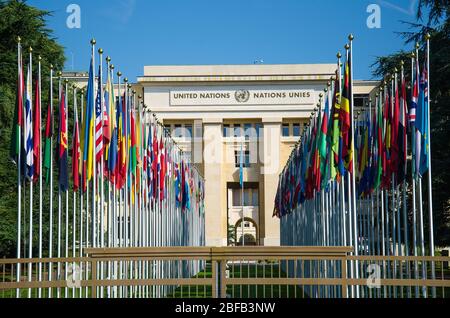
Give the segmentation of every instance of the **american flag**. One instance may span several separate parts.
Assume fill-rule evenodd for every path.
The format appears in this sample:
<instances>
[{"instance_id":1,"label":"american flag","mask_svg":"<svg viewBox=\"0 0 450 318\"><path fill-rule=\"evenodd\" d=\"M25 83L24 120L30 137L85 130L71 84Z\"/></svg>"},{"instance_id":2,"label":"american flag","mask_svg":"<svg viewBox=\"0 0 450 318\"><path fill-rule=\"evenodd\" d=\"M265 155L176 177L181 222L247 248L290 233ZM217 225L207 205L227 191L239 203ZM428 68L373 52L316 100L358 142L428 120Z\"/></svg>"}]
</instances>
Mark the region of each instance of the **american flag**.
<instances>
[{"instance_id":1,"label":"american flag","mask_svg":"<svg viewBox=\"0 0 450 318\"><path fill-rule=\"evenodd\" d=\"M101 90L102 92L101 86L102 88L100 73L100 66L99 68L99 72L97 89L97 93L95 109L95 144L96 162L100 162L101 158L103 154L103 132L102 115Z\"/></svg>"}]
</instances>

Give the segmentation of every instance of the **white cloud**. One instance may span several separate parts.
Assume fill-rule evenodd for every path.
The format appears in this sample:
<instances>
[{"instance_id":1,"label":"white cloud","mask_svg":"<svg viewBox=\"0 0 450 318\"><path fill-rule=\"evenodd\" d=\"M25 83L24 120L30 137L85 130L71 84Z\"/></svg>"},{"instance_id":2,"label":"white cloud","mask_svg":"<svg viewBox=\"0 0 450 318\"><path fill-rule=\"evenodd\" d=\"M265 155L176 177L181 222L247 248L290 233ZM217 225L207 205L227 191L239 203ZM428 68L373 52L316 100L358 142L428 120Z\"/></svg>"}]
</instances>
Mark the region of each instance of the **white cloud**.
<instances>
[{"instance_id":1,"label":"white cloud","mask_svg":"<svg viewBox=\"0 0 450 318\"><path fill-rule=\"evenodd\" d=\"M392 3L392 2L384 0L378 0L378 4L379 3L383 6L396 10L407 15L412 16L414 15L416 11L417 5L418 0L410 0L409 5L409 7L401 6Z\"/></svg>"},{"instance_id":2,"label":"white cloud","mask_svg":"<svg viewBox=\"0 0 450 318\"><path fill-rule=\"evenodd\" d=\"M124 24L128 22L131 17L132 17L135 10L136 0L116 0L114 1L109 1L108 4L109 4L108 8L103 11L104 14L110 18L120 22Z\"/></svg>"}]
</instances>

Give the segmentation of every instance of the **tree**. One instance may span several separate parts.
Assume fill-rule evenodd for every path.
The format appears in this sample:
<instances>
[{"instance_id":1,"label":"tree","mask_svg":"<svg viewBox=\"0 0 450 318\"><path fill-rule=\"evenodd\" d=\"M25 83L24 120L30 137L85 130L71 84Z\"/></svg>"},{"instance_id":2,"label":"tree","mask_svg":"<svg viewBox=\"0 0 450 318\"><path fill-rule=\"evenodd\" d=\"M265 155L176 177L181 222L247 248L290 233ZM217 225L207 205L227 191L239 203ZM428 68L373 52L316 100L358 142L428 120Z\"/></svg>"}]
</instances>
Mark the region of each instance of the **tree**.
<instances>
[{"instance_id":1,"label":"tree","mask_svg":"<svg viewBox=\"0 0 450 318\"><path fill-rule=\"evenodd\" d=\"M34 56L40 55L42 59L42 116L45 116L49 86L48 76L51 64L58 70L62 69L65 60L63 47L56 42L51 30L47 28L46 18L50 16L50 12L41 10L28 5L26 1L12 0L0 0L0 125L0 181L0 255L15 256L17 213L17 168L9 159L9 149L16 91L17 75L17 37L21 36L24 52L29 46L33 47ZM34 75L37 71L37 63L33 64ZM28 62L28 57L24 53L24 65Z\"/></svg>"},{"instance_id":2,"label":"tree","mask_svg":"<svg viewBox=\"0 0 450 318\"><path fill-rule=\"evenodd\" d=\"M419 41L419 57L422 64L425 54L425 44L424 35L429 31L431 35L430 44L430 70L431 102L430 106L431 118L431 132L432 168L433 178L432 182L433 190L433 208L435 231L435 241L438 246L448 246L450 242L450 192L448 188L450 181L450 137L450 85L450 30L450 1L446 0L437 1L433 0L420 0L417 15L418 23L408 23L416 30L402 33L407 44L415 41ZM405 72L410 82L410 53L401 51L385 57L378 57L373 66L373 76L383 77L390 73L394 67L399 65L401 60L405 61ZM426 18L424 12L429 12ZM422 23L425 18L426 24Z\"/></svg>"}]
</instances>

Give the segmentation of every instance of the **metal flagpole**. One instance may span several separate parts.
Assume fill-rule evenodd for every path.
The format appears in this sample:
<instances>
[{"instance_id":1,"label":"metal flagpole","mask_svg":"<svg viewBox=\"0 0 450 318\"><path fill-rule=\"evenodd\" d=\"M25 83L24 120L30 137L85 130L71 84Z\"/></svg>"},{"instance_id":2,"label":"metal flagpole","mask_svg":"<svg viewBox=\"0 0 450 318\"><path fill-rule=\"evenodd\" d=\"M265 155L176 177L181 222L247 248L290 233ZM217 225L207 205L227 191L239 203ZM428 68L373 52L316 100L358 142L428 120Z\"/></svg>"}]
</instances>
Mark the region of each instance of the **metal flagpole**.
<instances>
[{"instance_id":1,"label":"metal flagpole","mask_svg":"<svg viewBox=\"0 0 450 318\"><path fill-rule=\"evenodd\" d=\"M41 109L41 57L40 55L38 58L38 92L39 92L38 96L39 100L38 99L39 117L39 136L37 136L39 144L39 244L38 257L42 259L42 207L43 203L42 196L43 198L42 191L42 141L41 128L42 126ZM42 281L42 263L38 263L38 281ZM38 298L41 298L42 294L42 290L40 287L38 290Z\"/></svg>"},{"instance_id":2,"label":"metal flagpole","mask_svg":"<svg viewBox=\"0 0 450 318\"><path fill-rule=\"evenodd\" d=\"M77 210L76 197L77 195L76 191L73 191L73 205L72 226L72 255L75 259L76 255L76 216ZM77 102L77 98L76 96L77 90L75 85L73 85L73 92L74 118L74 123L78 122ZM75 287L73 287L72 292L72 297L75 298L76 294ZM75 268L75 262L72 262L72 273L75 274L73 269ZM76 139L73 145L73 147L77 145L78 147ZM75 124L74 126L74 137L75 135ZM78 149L76 149L75 152L78 153Z\"/></svg>"},{"instance_id":3,"label":"metal flagpole","mask_svg":"<svg viewBox=\"0 0 450 318\"><path fill-rule=\"evenodd\" d=\"M396 214L397 208L396 210L395 195L395 175L392 171L391 177L392 195L391 193L392 201L391 207L392 213L392 242L393 256L398 256L396 241ZM395 99L397 79L397 70L395 67L393 76L391 79L391 92L390 96L391 102L390 104L391 108L391 114L394 114L394 110L396 101ZM397 263L394 259L393 266L393 278L398 278L396 277L397 271ZM397 287L395 286L393 287L394 293L394 298L397 298ZM391 131L393 127L393 122L391 122ZM392 137L392 130L391 135Z\"/></svg>"},{"instance_id":4,"label":"metal flagpole","mask_svg":"<svg viewBox=\"0 0 450 318\"><path fill-rule=\"evenodd\" d=\"M427 132L428 134L427 139L428 145L428 149L426 149L428 156L427 161L428 159L428 199L429 221L429 234L430 256L435 257L434 244L434 224L433 220L432 189L432 181L431 158L431 137L430 114L431 103L430 82L430 42L431 36L428 32L426 35L427 46L426 50L427 62L427 93L424 97L428 97L427 118ZM434 280L436 275L435 272L435 265L434 261L431 262L432 270L432 279ZM432 289L432 294L433 298L436 298L436 289L434 286Z\"/></svg>"},{"instance_id":5,"label":"metal flagpole","mask_svg":"<svg viewBox=\"0 0 450 318\"><path fill-rule=\"evenodd\" d=\"M107 201L107 224L106 228L107 234L107 247L110 248L112 247L111 240L112 242L112 212L111 195L111 191L110 172L108 168L105 169L108 171L107 178L107 189L108 187L107 194L108 192ZM111 147L111 141L112 137L110 128L113 127L113 118L112 113L109 112L110 111L109 104L111 103L110 96L108 96L108 105L104 104L105 108L109 110L108 112L109 129L110 145ZM110 84L110 63L111 59L108 55L106 58L106 62L107 82L105 86L109 93L112 88L107 86ZM111 270L112 262L108 262L107 275L107 279L112 279L111 275L112 271ZM107 294L108 298L112 298L111 291L111 286L108 286L107 290ZM110 160L107 153L106 155L109 160ZM104 172L102 166L102 174ZM107 150L106 146L104 149ZM103 115L102 118L103 121ZM103 159L102 162L103 165Z\"/></svg>"},{"instance_id":6,"label":"metal flagpole","mask_svg":"<svg viewBox=\"0 0 450 318\"><path fill-rule=\"evenodd\" d=\"M32 259L33 241L32 243L33 235L33 177L32 175L29 184L30 182L29 217L29 243L28 250L29 258ZM29 65L27 79L27 85L26 89L27 89L30 101L30 122L32 119L32 98L33 100L32 93L32 49L30 46L29 51ZM32 280L32 265L31 261L28 265L28 281L31 282ZM24 145L28 159L29 153L27 147L28 147L27 142L27 137L24 133L25 141ZM31 298L31 288L28 288L28 298ZM29 127L32 139L33 137L32 133L33 131L32 127ZM33 153L31 150L31 155L33 158Z\"/></svg>"},{"instance_id":7,"label":"metal flagpole","mask_svg":"<svg viewBox=\"0 0 450 318\"><path fill-rule=\"evenodd\" d=\"M84 218L83 215L84 193L84 187L83 182L82 180L81 184L79 192L80 192L80 217L79 246L79 257L83 257L83 233L84 229L83 222ZM84 89L81 89L81 98L80 105L81 123L83 123L84 95ZM80 159L79 166L82 170L83 164L83 158L82 153L80 148ZM80 262L80 278L79 276L80 281L82 280L83 268L83 262ZM80 298L82 298L83 289L80 286ZM87 265L85 270L87 271ZM80 177L83 178L83 176Z\"/></svg>"},{"instance_id":8,"label":"metal flagpole","mask_svg":"<svg viewBox=\"0 0 450 318\"><path fill-rule=\"evenodd\" d=\"M50 133L50 149L51 153L50 158L50 172L49 203L49 258L51 259L53 256L53 154L52 156L53 148L53 65L50 65L50 101L49 99L50 107L50 114L46 115L50 117L51 122L50 125L51 132ZM49 281L52 281L53 267L52 263L50 261L49 266L48 276ZM48 292L49 298L52 298L52 293L53 289L49 286Z\"/></svg>"},{"instance_id":9,"label":"metal flagpole","mask_svg":"<svg viewBox=\"0 0 450 318\"><path fill-rule=\"evenodd\" d=\"M100 181L100 208L99 212L100 216L100 227L99 231L100 239L100 247L104 247L104 210L104 180L103 176L104 170L104 157L103 148L104 150L103 140L102 141L102 152L101 156L99 177ZM100 132L102 136L101 138L103 139L104 107L103 84L103 61L102 59L103 51L100 47L98 51L99 55L99 61L100 77L99 82L100 84L98 88L100 92L100 107L101 125ZM103 279L104 275L104 263L100 261L100 279ZM104 287L101 287L100 292L100 297L103 298ZM95 159L95 170L97 169L98 165Z\"/></svg>"},{"instance_id":10,"label":"metal flagpole","mask_svg":"<svg viewBox=\"0 0 450 318\"><path fill-rule=\"evenodd\" d=\"M58 230L57 237L57 257L60 258L61 256L61 188L59 184L58 191L58 227L57 232ZM62 88L61 85L61 73L59 70L58 75L59 79L58 80L58 88L59 94L58 92L59 99L58 103L62 102L61 101ZM57 264L57 280L61 279L61 264L59 261ZM58 288L57 291L57 298L61 297L60 296L60 288ZM60 137L59 135L58 140ZM58 115L61 116L61 114Z\"/></svg>"},{"instance_id":11,"label":"metal flagpole","mask_svg":"<svg viewBox=\"0 0 450 318\"><path fill-rule=\"evenodd\" d=\"M96 158L95 127L94 130L94 134L89 138L93 138L92 161L92 167L91 167L93 175L92 177L93 181L92 196L92 243L93 248L97 247L97 228L96 224L98 219L97 216L97 186L96 188L97 179L96 181L97 176L96 165L97 167ZM94 81L92 91L93 93L91 97L92 98L91 102L94 107L93 113L94 119L94 124L96 120L95 101L96 97L95 86L95 46L97 40L93 39L89 42L91 43L91 48L92 68ZM99 287L93 287L98 291ZM98 277L98 272L96 269L97 275ZM95 279L99 279L96 276Z\"/></svg>"},{"instance_id":12,"label":"metal flagpole","mask_svg":"<svg viewBox=\"0 0 450 318\"><path fill-rule=\"evenodd\" d=\"M124 114L126 121L125 127L126 142L125 140L126 166L125 170L126 172L125 176L124 195L124 204L123 227L124 240L123 245L124 247L128 247L129 237L128 238L129 233L128 232L129 226L128 209L131 205L131 201L129 196L132 192L128 193L128 187L130 175L129 162L130 162L129 155L130 155L129 150L128 140L129 136L128 133L128 129L130 129L130 110L128 97L128 93L127 84L128 80L125 76L124 81L124 100L125 110ZM124 279L127 279L127 271L128 263L125 261L122 268L123 270ZM124 295L124 297L127 297L128 288L124 286L122 287Z\"/></svg>"},{"instance_id":13,"label":"metal flagpole","mask_svg":"<svg viewBox=\"0 0 450 318\"><path fill-rule=\"evenodd\" d=\"M415 128L413 123L411 122L412 118L410 118L411 142L412 153L411 166L412 197L412 218L413 226L412 224L413 232L413 254L416 258L418 256L417 241L417 224L416 215L417 211L416 206L416 190L415 167ZM419 65L415 61L417 54L417 49L411 53L411 76L412 86L414 85L414 81L417 80L414 75L415 73L418 74L418 69ZM416 260L414 263L414 278L417 279L419 278L418 269L418 264ZM419 298L419 289L416 285L415 292L416 298ZM414 93L412 88L411 93L411 99L414 103ZM416 63L416 71L414 71L414 66Z\"/></svg>"},{"instance_id":14,"label":"metal flagpole","mask_svg":"<svg viewBox=\"0 0 450 318\"><path fill-rule=\"evenodd\" d=\"M354 143L355 145L354 136L354 129L353 114L354 110L353 91L353 44L354 36L350 34L348 38L349 40L350 64L351 64L350 73L351 84L350 87L350 109L351 127L352 141L351 139L352 157L352 170L351 181L352 183L350 189L352 189L352 199L353 221L354 240L355 246L355 256L359 256L358 245L357 218L356 203L356 196L355 173L355 153ZM355 269L356 279L360 278L359 277L358 266L358 261L355 262ZM359 298L359 289L357 286L356 291L356 297Z\"/></svg>"},{"instance_id":15,"label":"metal flagpole","mask_svg":"<svg viewBox=\"0 0 450 318\"><path fill-rule=\"evenodd\" d=\"M66 193L65 215L65 258L69 257L69 202L68 198L69 196L68 188L67 186ZM66 95L65 102L66 126L66 132L68 132L69 108L68 110L69 104L68 98L69 99L68 81L69 80L65 79L65 91ZM67 280L68 270L68 264L69 263L65 262L65 271L64 269L65 280ZM65 296L67 299L68 295L68 289L69 288L65 287Z\"/></svg>"},{"instance_id":16,"label":"metal flagpole","mask_svg":"<svg viewBox=\"0 0 450 318\"><path fill-rule=\"evenodd\" d=\"M243 141L241 141L240 168L241 169L240 173L242 173L241 188L241 195L242 215L242 220L241 224L242 232L242 246L245 246L245 235L244 231L245 225L244 204L244 189L243 166L244 156L243 145ZM241 128L241 136L243 132L243 131Z\"/></svg>"},{"instance_id":17,"label":"metal flagpole","mask_svg":"<svg viewBox=\"0 0 450 318\"><path fill-rule=\"evenodd\" d=\"M117 244L119 247L123 247L123 239L122 235L123 231L122 232L123 226L123 218L122 195L122 189L119 189L118 194L118 205L117 212L118 221L117 219L118 225L118 230L117 232L118 236L118 240ZM120 71L117 72L118 82L118 94L119 102L118 107L121 107L123 102L122 99L120 86L121 84L120 80L122 75ZM117 270L118 270L118 277L122 278L122 262L119 262ZM119 297L122 297L122 288L118 287L119 293ZM120 165L122 160L118 155L117 165ZM115 183L118 176L115 176ZM119 140L120 136L118 136L118 144ZM124 127L121 128L124 129Z\"/></svg>"},{"instance_id":18,"label":"metal flagpole","mask_svg":"<svg viewBox=\"0 0 450 318\"><path fill-rule=\"evenodd\" d=\"M23 123L22 120L19 124L19 129L17 139L18 144L17 157L18 155L17 164L17 181L18 185L17 189L18 197L18 203L17 226L17 258L20 259L21 257L21 216L22 218L21 203L22 198L21 195L21 168L22 164L21 157L21 126ZM18 80L19 92L17 93L22 96L18 96L18 100L23 101L23 74L21 46L21 39L19 36L17 39L18 43L17 47L18 55ZM16 272L16 281L20 283L21 269L20 262L17 262ZM21 110L17 109L18 114L22 113L23 106L20 102L16 107L21 107ZM20 290L18 287L16 290L16 298L20 298ZM17 120L21 120L20 116Z\"/></svg>"},{"instance_id":19,"label":"metal flagpole","mask_svg":"<svg viewBox=\"0 0 450 318\"><path fill-rule=\"evenodd\" d=\"M84 225L87 230L88 223L84 224L84 190L85 192L84 186L83 173L81 176L82 180L80 188L80 222L79 245L79 256L83 258L83 244L87 244L87 239L85 243L83 241L84 230ZM80 111L80 115L82 126L83 124L84 99L84 87L81 91ZM80 280L82 279L83 273L83 262L80 262ZM83 155L80 155L80 167L83 172L83 164L84 166L83 159ZM83 290L84 289L80 288L80 298L84 297L83 296ZM88 271L88 265L86 262L85 270L86 274ZM87 211L86 213L86 219L87 221ZM85 289L87 292L87 287Z\"/></svg>"},{"instance_id":20,"label":"metal flagpole","mask_svg":"<svg viewBox=\"0 0 450 318\"><path fill-rule=\"evenodd\" d=\"M406 183L407 175L407 160L404 161L405 167L401 167L403 170L404 175L404 179L402 188L403 208L404 237L405 256L409 256L409 246L408 233L407 198L406 194L407 182ZM404 66L404 62L402 59L401 64L401 68L402 102L400 106L402 107L403 121L404 129L407 130L407 117L406 96L403 96L403 88L405 84ZM407 141L406 137L400 136L403 138L404 146L404 152L405 150L404 158L406 158L407 150ZM410 263L406 261L407 271L407 275L408 279L411 279L410 267ZM408 298L412 297L411 296L411 287L408 287L407 294ZM406 131L403 133L406 134ZM413 77L410 78L413 79Z\"/></svg>"}]
</instances>

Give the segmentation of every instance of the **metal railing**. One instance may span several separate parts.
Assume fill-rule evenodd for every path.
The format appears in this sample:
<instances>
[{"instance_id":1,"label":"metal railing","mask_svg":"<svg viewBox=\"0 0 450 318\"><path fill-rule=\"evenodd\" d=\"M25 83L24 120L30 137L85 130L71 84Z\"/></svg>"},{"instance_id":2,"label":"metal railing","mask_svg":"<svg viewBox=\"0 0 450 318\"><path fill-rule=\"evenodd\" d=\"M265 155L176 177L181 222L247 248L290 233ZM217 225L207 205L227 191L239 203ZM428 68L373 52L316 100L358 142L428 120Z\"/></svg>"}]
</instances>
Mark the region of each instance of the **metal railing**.
<instances>
[{"instance_id":1,"label":"metal railing","mask_svg":"<svg viewBox=\"0 0 450 318\"><path fill-rule=\"evenodd\" d=\"M0 259L0 297L85 298L161 298L165 297L186 298L225 298L275 298L385 298L450 297L450 257L378 256L351 256L352 247L275 247L249 246L245 247L175 247L86 249L86 257L72 258L12 259ZM436 274L433 279L431 272L433 266ZM18 269L21 279L17 281Z\"/></svg>"}]
</instances>

